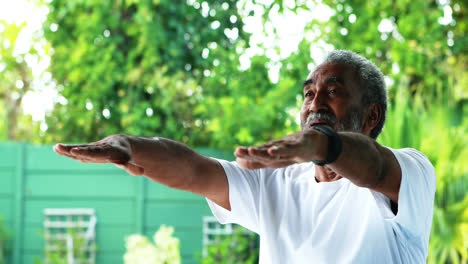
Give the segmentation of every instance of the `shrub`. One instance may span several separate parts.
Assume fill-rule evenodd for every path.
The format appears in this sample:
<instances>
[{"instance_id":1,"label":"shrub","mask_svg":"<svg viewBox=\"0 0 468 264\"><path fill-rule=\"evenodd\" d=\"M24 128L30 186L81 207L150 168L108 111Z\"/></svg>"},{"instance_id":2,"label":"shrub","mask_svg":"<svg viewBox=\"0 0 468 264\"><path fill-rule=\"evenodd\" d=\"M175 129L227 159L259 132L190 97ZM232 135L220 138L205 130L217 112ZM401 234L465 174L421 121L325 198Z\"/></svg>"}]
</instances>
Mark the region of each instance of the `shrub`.
<instances>
[{"instance_id":1,"label":"shrub","mask_svg":"<svg viewBox=\"0 0 468 264\"><path fill-rule=\"evenodd\" d=\"M259 236L256 234L240 226L236 226L235 230L232 235L226 235L221 237L217 243L207 246L207 255L202 259L201 264L234 263L257 264L259 261Z\"/></svg>"},{"instance_id":2,"label":"shrub","mask_svg":"<svg viewBox=\"0 0 468 264\"><path fill-rule=\"evenodd\" d=\"M125 264L181 264L180 249L180 240L172 236L174 229L173 227L162 225L158 230L153 237L154 244L145 236L138 234L133 234L125 238L126 244L126 251L123 258Z\"/></svg>"}]
</instances>

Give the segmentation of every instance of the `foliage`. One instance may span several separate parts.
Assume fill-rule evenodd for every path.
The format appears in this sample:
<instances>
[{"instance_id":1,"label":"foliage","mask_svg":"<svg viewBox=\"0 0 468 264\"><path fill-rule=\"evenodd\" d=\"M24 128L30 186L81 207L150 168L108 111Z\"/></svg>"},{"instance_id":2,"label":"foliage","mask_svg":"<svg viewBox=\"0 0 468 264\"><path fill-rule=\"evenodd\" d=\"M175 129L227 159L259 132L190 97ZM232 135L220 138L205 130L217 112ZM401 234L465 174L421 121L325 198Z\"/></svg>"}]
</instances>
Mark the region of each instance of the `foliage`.
<instances>
[{"instance_id":1,"label":"foliage","mask_svg":"<svg viewBox=\"0 0 468 264\"><path fill-rule=\"evenodd\" d=\"M416 97L410 98L402 88L396 97L396 102L390 106L388 120L382 134L379 138L379 143L396 148L411 147L416 148L426 154L435 167L437 178L437 186L434 204L434 213L429 250L428 263L466 263L468 248L468 151L466 147L468 143L467 119L457 121L456 114L457 109L446 105L430 111L424 110L420 98ZM412 104L413 108L408 107Z\"/></svg>"},{"instance_id":2,"label":"foliage","mask_svg":"<svg viewBox=\"0 0 468 264\"><path fill-rule=\"evenodd\" d=\"M212 245L207 246L207 255L202 259L201 264L227 263L258 263L259 259L259 239L258 235L242 227L237 226L232 235L225 236L219 241Z\"/></svg>"},{"instance_id":3,"label":"foliage","mask_svg":"<svg viewBox=\"0 0 468 264\"><path fill-rule=\"evenodd\" d=\"M50 242L49 246L44 249L44 261L37 257L34 258L34 262L37 264L69 264L68 258L69 250L67 246L67 238L56 238L48 242ZM73 228L67 228L67 235L70 236L73 246L73 251L71 252L73 255L73 260L79 263L85 264L90 263L89 260L90 255L89 252L91 250L97 250L88 244L90 242L85 239L84 234L79 233L77 229Z\"/></svg>"},{"instance_id":4,"label":"foliage","mask_svg":"<svg viewBox=\"0 0 468 264\"><path fill-rule=\"evenodd\" d=\"M377 63L379 67L389 78L390 88L402 88L410 90L412 95L419 93L426 106L435 102L442 103L445 98L441 97L448 89L450 98L460 101L466 101L468 97L467 83L468 77L467 67L468 63L468 37L465 33L468 26L468 1L445 1L431 0L401 1L385 0L381 1L333 0L296 2L292 4L288 2L277 0L265 7L270 11L265 13L266 21L270 14L278 10L282 12L291 9L296 12L317 9L323 10L331 15L329 19L325 21L315 19L307 25L307 31L312 33L311 47L317 47L321 43L329 43L336 49L348 49L359 53ZM396 89L391 89L390 98L396 93Z\"/></svg>"},{"instance_id":5,"label":"foliage","mask_svg":"<svg viewBox=\"0 0 468 264\"><path fill-rule=\"evenodd\" d=\"M296 106L296 97L301 93L296 79L286 78L278 84L272 83L268 75L268 57L261 55L253 57L247 70L239 63L240 57L248 46L249 36L243 29L244 24L238 10L239 3L235 0L198 2L148 1L115 1L109 2L56 0L50 3L50 12L44 26L45 36L54 50L50 71L59 84L58 89L65 99L58 103L47 119L48 130L43 142L96 140L108 134L123 133L151 136L157 135L178 140L193 146L207 146L230 149L237 144L251 144L275 138L298 127L286 110ZM243 115L247 110L251 115Z\"/></svg>"},{"instance_id":6,"label":"foliage","mask_svg":"<svg viewBox=\"0 0 468 264\"><path fill-rule=\"evenodd\" d=\"M434 165L438 176L438 185L435 200L434 214L432 234L430 247L431 253L428 263L446 263L448 259L452 263L466 263L468 260L468 150L466 147L468 143L468 130L466 126L451 126L446 118L451 111L448 109L439 109L440 112L433 114L435 127L426 126L425 131L431 131L422 143L421 150L428 154Z\"/></svg>"},{"instance_id":7,"label":"foliage","mask_svg":"<svg viewBox=\"0 0 468 264\"><path fill-rule=\"evenodd\" d=\"M158 230L153 237L154 244L145 236L138 234L134 234L126 237L126 251L123 258L125 264L174 264L181 263L180 250L180 240L172 236L174 229L173 227L162 225Z\"/></svg>"},{"instance_id":8,"label":"foliage","mask_svg":"<svg viewBox=\"0 0 468 264\"><path fill-rule=\"evenodd\" d=\"M31 116L23 114L22 107L23 99L27 92L31 90L33 81L32 70L28 64L32 60L37 57L37 50L31 46L28 50L21 53L18 52L19 41L21 41L20 32L25 28L25 23L19 25L13 24L9 24L4 21L0 20L0 114L0 140L27 140L34 141L34 135L39 129L38 123L33 122Z\"/></svg>"},{"instance_id":9,"label":"foliage","mask_svg":"<svg viewBox=\"0 0 468 264\"><path fill-rule=\"evenodd\" d=\"M8 244L11 238L11 234L5 227L3 221L4 223L4 218L2 217L0 217L0 264L5 264L6 262L5 258L6 258L10 251L9 244Z\"/></svg>"}]
</instances>

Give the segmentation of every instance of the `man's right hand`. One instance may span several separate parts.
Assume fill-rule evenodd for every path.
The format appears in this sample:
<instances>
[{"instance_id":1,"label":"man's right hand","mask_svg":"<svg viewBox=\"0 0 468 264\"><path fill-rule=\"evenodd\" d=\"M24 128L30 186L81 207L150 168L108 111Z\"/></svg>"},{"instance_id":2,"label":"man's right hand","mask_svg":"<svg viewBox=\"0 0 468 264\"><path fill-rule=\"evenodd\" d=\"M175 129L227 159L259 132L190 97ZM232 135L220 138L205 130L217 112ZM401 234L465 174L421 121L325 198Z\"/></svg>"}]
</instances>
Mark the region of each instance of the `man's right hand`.
<instances>
[{"instance_id":1,"label":"man's right hand","mask_svg":"<svg viewBox=\"0 0 468 264\"><path fill-rule=\"evenodd\" d=\"M144 175L144 168L137 165L132 161L132 151L130 143L127 136L123 135L112 135L93 143L72 145L58 144L54 145L54 151L58 154L86 163L112 163L120 168L124 169L129 173L133 175Z\"/></svg>"}]
</instances>

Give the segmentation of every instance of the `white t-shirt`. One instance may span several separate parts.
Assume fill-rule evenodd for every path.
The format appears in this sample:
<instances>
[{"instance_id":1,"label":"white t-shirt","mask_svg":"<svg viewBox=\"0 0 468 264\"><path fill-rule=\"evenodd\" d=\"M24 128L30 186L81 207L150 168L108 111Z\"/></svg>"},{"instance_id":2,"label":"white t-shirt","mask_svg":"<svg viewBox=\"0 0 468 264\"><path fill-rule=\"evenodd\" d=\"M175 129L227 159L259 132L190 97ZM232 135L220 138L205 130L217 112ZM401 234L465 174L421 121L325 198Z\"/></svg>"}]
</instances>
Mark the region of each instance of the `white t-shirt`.
<instances>
[{"instance_id":1,"label":"white t-shirt","mask_svg":"<svg viewBox=\"0 0 468 264\"><path fill-rule=\"evenodd\" d=\"M237 223L259 234L260 238L260 263L330 263L335 264L346 263L413 264L426 262L432 219L436 179L434 168L423 154L413 149L405 149L397 150L391 149L401 166L402 178L399 195L397 216L390 210L390 200L382 194L366 188L358 187L345 178L332 182L316 183L315 178L315 169L313 163L298 164L279 169L246 170L240 167L234 162L219 160L225 171L229 182L229 195L231 212L208 200L210 208L220 223Z\"/></svg>"}]
</instances>

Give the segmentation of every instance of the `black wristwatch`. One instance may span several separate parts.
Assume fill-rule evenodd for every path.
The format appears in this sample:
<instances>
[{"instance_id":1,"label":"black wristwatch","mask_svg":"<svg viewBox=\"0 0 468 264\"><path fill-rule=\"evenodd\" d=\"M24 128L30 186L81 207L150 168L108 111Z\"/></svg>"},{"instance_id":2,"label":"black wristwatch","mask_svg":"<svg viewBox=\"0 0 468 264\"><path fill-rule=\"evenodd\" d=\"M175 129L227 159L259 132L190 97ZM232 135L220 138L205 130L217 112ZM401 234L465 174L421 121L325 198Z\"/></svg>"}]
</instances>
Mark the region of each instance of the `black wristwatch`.
<instances>
[{"instance_id":1,"label":"black wristwatch","mask_svg":"<svg viewBox=\"0 0 468 264\"><path fill-rule=\"evenodd\" d=\"M329 126L323 125L317 124L319 125L314 125L312 128L325 134L328 136L328 150L327 157L325 160L321 161L315 160L310 160L313 162L317 165L322 166L333 162L337 160L342 151L342 142L340 136L331 128Z\"/></svg>"}]
</instances>

